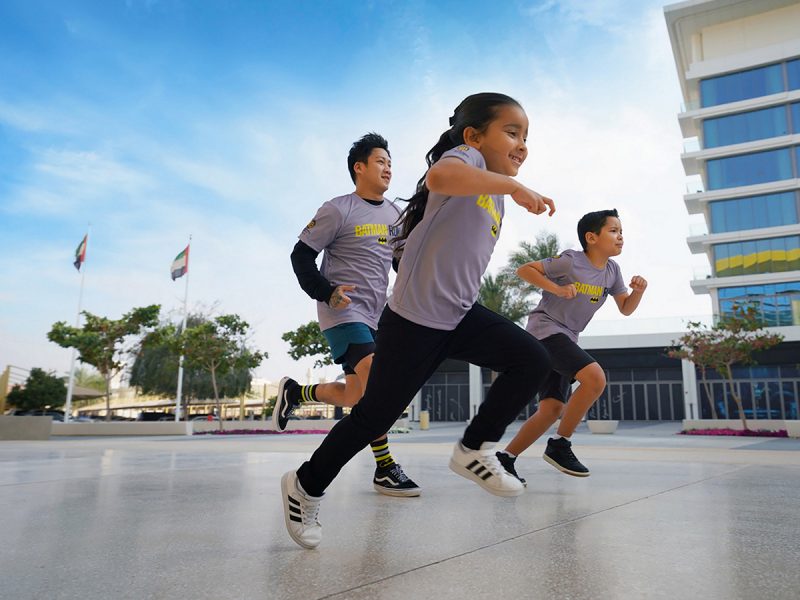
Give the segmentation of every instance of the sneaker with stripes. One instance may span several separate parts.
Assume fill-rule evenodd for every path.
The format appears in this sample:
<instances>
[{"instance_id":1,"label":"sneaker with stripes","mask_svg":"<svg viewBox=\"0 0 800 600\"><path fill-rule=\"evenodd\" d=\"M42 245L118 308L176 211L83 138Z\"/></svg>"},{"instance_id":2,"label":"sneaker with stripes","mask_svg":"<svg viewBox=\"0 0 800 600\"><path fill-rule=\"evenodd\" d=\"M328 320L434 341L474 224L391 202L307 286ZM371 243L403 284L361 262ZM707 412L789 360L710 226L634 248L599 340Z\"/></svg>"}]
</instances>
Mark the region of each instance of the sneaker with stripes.
<instances>
[{"instance_id":1,"label":"sneaker with stripes","mask_svg":"<svg viewBox=\"0 0 800 600\"><path fill-rule=\"evenodd\" d=\"M403 497L415 497L420 495L421 491L418 485L405 474L401 466L394 462L391 466L383 468L379 467L376 469L373 481L373 486L376 491L385 495Z\"/></svg>"},{"instance_id":2,"label":"sneaker with stripes","mask_svg":"<svg viewBox=\"0 0 800 600\"><path fill-rule=\"evenodd\" d=\"M299 485L295 471L289 471L281 477L281 487L286 528L291 538L299 545L308 549L312 549L319 545L322 536L321 525L318 519L319 508L322 497L313 497L306 494Z\"/></svg>"},{"instance_id":3,"label":"sneaker with stripes","mask_svg":"<svg viewBox=\"0 0 800 600\"><path fill-rule=\"evenodd\" d=\"M502 466L498 460L494 450L494 444L490 442L484 442L479 451L466 448L458 441L454 449L449 465L453 472L477 483L488 492L498 496L510 497L521 495L524 491L524 486L519 480L508 473Z\"/></svg>"},{"instance_id":4,"label":"sneaker with stripes","mask_svg":"<svg viewBox=\"0 0 800 600\"><path fill-rule=\"evenodd\" d=\"M283 377L280 381L275 405L273 409L272 419L273 425L277 431L285 431L289 418L292 413L300 404L300 386L296 381L288 377Z\"/></svg>"}]
</instances>

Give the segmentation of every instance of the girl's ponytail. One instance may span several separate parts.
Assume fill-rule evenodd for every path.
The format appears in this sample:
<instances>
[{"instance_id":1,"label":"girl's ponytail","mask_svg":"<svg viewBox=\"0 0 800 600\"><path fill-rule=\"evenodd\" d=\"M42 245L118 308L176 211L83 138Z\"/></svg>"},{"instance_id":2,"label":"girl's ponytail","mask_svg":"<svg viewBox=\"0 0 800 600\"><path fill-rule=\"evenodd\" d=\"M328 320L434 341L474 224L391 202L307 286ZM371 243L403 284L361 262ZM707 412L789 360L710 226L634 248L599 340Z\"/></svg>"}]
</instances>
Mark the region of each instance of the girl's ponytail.
<instances>
[{"instance_id":1,"label":"girl's ponytail","mask_svg":"<svg viewBox=\"0 0 800 600\"><path fill-rule=\"evenodd\" d=\"M397 222L401 232L394 240L398 245L402 246L414 227L422 220L427 202L429 191L425 183L427 170L418 182L413 196L407 200L408 204L399 217ZM426 162L429 169L444 153L458 144L452 141L452 128L442 134L436 144L429 151L426 156Z\"/></svg>"},{"instance_id":2,"label":"girl's ponytail","mask_svg":"<svg viewBox=\"0 0 800 600\"><path fill-rule=\"evenodd\" d=\"M442 133L438 141L426 154L426 162L429 169L447 151L459 145L464 143L464 130L468 127L472 127L479 131L483 131L495 117L497 107L510 104L520 106L518 102L512 98L503 94L493 93L478 93L470 96L463 100L455 110L449 121L451 128ZM400 229L399 235L393 240L398 247L397 254L401 253L403 245L411 232L423 218L428 198L429 191L425 183L427 174L427 170L418 182L413 196L407 200L408 204L399 217L397 223Z\"/></svg>"}]
</instances>

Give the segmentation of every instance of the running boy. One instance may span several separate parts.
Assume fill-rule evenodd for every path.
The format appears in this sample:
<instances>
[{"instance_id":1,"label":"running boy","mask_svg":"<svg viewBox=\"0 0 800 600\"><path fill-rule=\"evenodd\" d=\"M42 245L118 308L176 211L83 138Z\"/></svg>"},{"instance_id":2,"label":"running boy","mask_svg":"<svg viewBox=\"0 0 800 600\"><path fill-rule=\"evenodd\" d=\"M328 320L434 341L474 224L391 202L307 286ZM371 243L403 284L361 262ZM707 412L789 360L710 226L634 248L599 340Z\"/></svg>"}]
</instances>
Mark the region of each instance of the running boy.
<instances>
[{"instance_id":1,"label":"running boy","mask_svg":"<svg viewBox=\"0 0 800 600\"><path fill-rule=\"evenodd\" d=\"M345 382L303 386L286 376L280 382L272 420L277 430L285 430L290 414L303 401L318 401L342 407L352 407L360 400L366 387L375 347L374 339L380 313L384 306L393 251L390 241L396 235L392 228L401 213L394 203L384 197L391 180L391 161L387 141L378 134L368 133L353 144L348 155L348 170L356 187L353 193L337 197L323 204L301 233L291 255L293 268L302 289L317 302L319 325L330 346L335 363L343 366ZM419 496L420 489L394 460L389 449L385 430L371 445L376 464L373 486L380 493L393 496ZM317 269L316 258L323 251L321 269Z\"/></svg>"},{"instance_id":2,"label":"running boy","mask_svg":"<svg viewBox=\"0 0 800 600\"><path fill-rule=\"evenodd\" d=\"M549 439L543 459L566 474L582 477L589 476L589 471L572 452L570 438L580 421L605 388L606 380L602 368L589 354L578 346L578 337L609 294L613 297L621 313L627 316L635 311L647 286L646 279L634 275L629 285L633 292L628 293L619 266L611 257L620 255L623 245L622 228L617 211L613 209L588 213L580 219L577 229L583 251L566 250L559 256L525 264L516 271L522 279L542 289L542 299L529 317L526 329L541 342L550 353L553 371L538 392L540 399L536 413L530 417L503 451L496 454L505 469L524 484L525 480L517 475L514 464L516 457L531 445L561 417L557 434ZM576 380L580 383L570 397L571 383Z\"/></svg>"},{"instance_id":3,"label":"running boy","mask_svg":"<svg viewBox=\"0 0 800 600\"><path fill-rule=\"evenodd\" d=\"M446 358L455 358L500 372L450 458L450 469L498 496L518 496L525 487L501 467L493 447L550 372L550 361L542 344L510 321L476 303L479 287L502 227L505 193L532 214L554 213L554 203L514 179L527 156L528 117L518 102L503 94L483 93L470 96L461 102L450 119L450 126L426 155L427 169L403 213L399 241L405 242L393 293L381 316L377 332L376 351L365 395L345 418L338 422L306 463L281 477L283 509L288 534L298 545L312 549L320 543L322 533L318 515L323 493L340 471L372 438L388 429L408 405L417 391Z\"/></svg>"}]
</instances>

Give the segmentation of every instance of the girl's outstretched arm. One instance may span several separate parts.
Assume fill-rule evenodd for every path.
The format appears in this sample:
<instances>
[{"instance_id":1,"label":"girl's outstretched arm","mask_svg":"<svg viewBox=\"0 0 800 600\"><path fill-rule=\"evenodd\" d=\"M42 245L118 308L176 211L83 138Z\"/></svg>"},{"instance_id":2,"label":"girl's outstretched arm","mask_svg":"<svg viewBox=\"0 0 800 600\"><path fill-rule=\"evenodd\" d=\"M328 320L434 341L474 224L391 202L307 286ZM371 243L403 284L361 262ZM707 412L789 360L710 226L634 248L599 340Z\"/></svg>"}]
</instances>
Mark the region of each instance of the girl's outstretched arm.
<instances>
[{"instance_id":1,"label":"girl's outstretched arm","mask_svg":"<svg viewBox=\"0 0 800 600\"><path fill-rule=\"evenodd\" d=\"M426 176L426 185L430 191L450 196L472 196L481 194L510 195L514 201L527 210L535 214L541 214L549 209L549 215L553 214L555 210L553 201L524 186L511 177L472 166L455 157L448 156L441 159L431 166Z\"/></svg>"}]
</instances>

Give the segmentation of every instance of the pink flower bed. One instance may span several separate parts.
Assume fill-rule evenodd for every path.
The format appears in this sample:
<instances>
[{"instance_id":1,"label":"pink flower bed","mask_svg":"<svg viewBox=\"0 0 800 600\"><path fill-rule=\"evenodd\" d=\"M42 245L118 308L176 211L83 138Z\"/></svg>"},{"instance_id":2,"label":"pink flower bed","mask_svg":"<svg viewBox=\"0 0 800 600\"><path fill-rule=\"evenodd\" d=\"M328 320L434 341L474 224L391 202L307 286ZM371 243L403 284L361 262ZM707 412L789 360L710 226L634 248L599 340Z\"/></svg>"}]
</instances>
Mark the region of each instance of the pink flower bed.
<instances>
[{"instance_id":1,"label":"pink flower bed","mask_svg":"<svg viewBox=\"0 0 800 600\"><path fill-rule=\"evenodd\" d=\"M293 430L281 431L262 429L251 430L243 429L238 429L236 430L221 431L217 430L204 432L194 432L194 435L204 435L208 434L213 435L236 435L251 434L255 435L268 434L326 434L330 432L327 430Z\"/></svg>"},{"instance_id":2,"label":"pink flower bed","mask_svg":"<svg viewBox=\"0 0 800 600\"><path fill-rule=\"evenodd\" d=\"M678 434L687 435L731 436L762 437L781 437L785 438L789 436L786 430L779 430L775 431L765 430L737 430L726 428L720 428L716 429L701 429L682 431Z\"/></svg>"}]
</instances>

